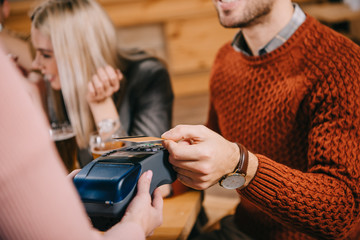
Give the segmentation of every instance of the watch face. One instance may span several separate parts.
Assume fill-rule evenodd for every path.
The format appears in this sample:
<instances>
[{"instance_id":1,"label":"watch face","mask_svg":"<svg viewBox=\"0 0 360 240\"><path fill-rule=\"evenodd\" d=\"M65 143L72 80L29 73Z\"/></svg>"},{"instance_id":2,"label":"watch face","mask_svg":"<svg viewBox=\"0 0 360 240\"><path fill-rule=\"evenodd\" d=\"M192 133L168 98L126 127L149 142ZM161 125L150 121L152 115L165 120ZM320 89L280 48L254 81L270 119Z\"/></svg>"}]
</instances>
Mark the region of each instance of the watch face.
<instances>
[{"instance_id":1,"label":"watch face","mask_svg":"<svg viewBox=\"0 0 360 240\"><path fill-rule=\"evenodd\" d=\"M230 174L224 178L221 182L221 186L227 189L236 189L242 187L245 183L245 179L244 175L237 173L232 173L234 174Z\"/></svg>"}]
</instances>

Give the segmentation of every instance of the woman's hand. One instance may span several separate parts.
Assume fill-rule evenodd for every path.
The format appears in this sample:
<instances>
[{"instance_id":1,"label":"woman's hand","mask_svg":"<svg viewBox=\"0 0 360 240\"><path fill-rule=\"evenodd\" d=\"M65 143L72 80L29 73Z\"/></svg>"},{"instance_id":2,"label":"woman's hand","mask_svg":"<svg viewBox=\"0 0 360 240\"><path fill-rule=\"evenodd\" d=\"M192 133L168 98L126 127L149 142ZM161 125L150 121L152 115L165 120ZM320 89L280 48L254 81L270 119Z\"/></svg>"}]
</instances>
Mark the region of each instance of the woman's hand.
<instances>
[{"instance_id":1,"label":"woman's hand","mask_svg":"<svg viewBox=\"0 0 360 240\"><path fill-rule=\"evenodd\" d=\"M114 68L110 66L106 66L98 69L96 74L94 74L91 80L88 85L88 92L87 99L89 103L94 103L103 101L107 98L112 96L115 92L119 90L120 86L120 82L123 77L122 73L118 69L114 69Z\"/></svg>"},{"instance_id":2,"label":"woman's hand","mask_svg":"<svg viewBox=\"0 0 360 240\"><path fill-rule=\"evenodd\" d=\"M162 219L163 201L159 188L155 189L153 195L153 199L149 193L150 185L153 174L151 170L143 173L138 182L136 195L129 205L121 222L134 222L141 226L144 231L146 236L150 236L153 232L155 228L159 227L162 223Z\"/></svg>"}]
</instances>

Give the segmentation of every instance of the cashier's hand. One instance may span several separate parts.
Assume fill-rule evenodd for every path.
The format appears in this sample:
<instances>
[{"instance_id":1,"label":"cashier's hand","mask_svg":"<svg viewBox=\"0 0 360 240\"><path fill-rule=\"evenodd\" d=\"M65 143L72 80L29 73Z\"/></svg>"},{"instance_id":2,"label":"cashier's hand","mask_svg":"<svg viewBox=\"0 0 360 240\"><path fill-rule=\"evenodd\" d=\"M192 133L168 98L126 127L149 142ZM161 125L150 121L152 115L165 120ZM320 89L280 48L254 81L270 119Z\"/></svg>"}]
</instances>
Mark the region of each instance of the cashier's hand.
<instances>
[{"instance_id":1,"label":"cashier's hand","mask_svg":"<svg viewBox=\"0 0 360 240\"><path fill-rule=\"evenodd\" d=\"M149 170L143 174L140 178L138 182L136 195L129 205L121 222L134 222L138 224L142 227L144 231L146 236L150 236L153 232L155 228L159 227L162 223L162 219L163 201L159 188L155 189L153 194L153 199L149 193L151 180L153 175L152 171Z\"/></svg>"},{"instance_id":2,"label":"cashier's hand","mask_svg":"<svg viewBox=\"0 0 360 240\"><path fill-rule=\"evenodd\" d=\"M67 178L72 181L73 181L73 180L77 173L78 173L82 170L80 169L76 169L74 170L67 175Z\"/></svg>"},{"instance_id":3,"label":"cashier's hand","mask_svg":"<svg viewBox=\"0 0 360 240\"><path fill-rule=\"evenodd\" d=\"M100 102L113 95L117 91L119 90L120 86L120 81L122 80L123 76L120 70L114 68L110 66L107 66L102 68L97 69L97 73L93 75L92 80L88 84L88 90L87 99L89 103L93 103Z\"/></svg>"},{"instance_id":4,"label":"cashier's hand","mask_svg":"<svg viewBox=\"0 0 360 240\"><path fill-rule=\"evenodd\" d=\"M161 137L166 139L163 143L164 147L169 151L169 160L177 174L178 179L185 185L198 190L204 190L218 182L221 177L228 173L233 172L239 160L239 151L237 145L227 140L220 135L202 125L180 125L164 133Z\"/></svg>"}]
</instances>

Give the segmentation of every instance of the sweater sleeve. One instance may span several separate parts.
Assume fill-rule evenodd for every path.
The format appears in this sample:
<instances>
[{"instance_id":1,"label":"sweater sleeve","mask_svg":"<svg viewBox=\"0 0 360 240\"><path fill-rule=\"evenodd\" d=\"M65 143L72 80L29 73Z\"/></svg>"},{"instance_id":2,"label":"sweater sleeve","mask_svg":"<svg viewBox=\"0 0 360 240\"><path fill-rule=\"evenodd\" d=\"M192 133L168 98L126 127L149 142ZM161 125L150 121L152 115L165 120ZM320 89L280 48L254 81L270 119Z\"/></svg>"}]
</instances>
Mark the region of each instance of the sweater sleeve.
<instances>
[{"instance_id":1,"label":"sweater sleeve","mask_svg":"<svg viewBox=\"0 0 360 240\"><path fill-rule=\"evenodd\" d=\"M308 166L306 171L295 170L258 154L259 164L258 172L252 182L246 189L239 191L241 195L253 202L262 210L286 225L294 227L298 230L320 238L331 239L339 239L343 237L358 223L360 214L360 163L360 150L359 146L360 138L360 79L356 71L359 66L348 63L337 65L330 61L327 68L332 69L331 73L314 70L316 76L319 80L315 85L312 92L304 102L311 117L308 138L307 160ZM356 56L350 56L346 59L351 59Z\"/></svg>"},{"instance_id":2,"label":"sweater sleeve","mask_svg":"<svg viewBox=\"0 0 360 240\"><path fill-rule=\"evenodd\" d=\"M0 201L0 239L93 239L114 238L114 235L123 236L127 239L145 239L144 233L140 226L128 223L118 224L107 235L103 235L92 228L85 211L73 185L66 177L66 172L56 152L55 147L50 138L46 122L39 109L34 106L20 79L20 75L4 54L0 50L0 70L1 74L0 89L0 108L2 112L0 120L0 150L1 154L0 183L1 188Z\"/></svg>"}]
</instances>

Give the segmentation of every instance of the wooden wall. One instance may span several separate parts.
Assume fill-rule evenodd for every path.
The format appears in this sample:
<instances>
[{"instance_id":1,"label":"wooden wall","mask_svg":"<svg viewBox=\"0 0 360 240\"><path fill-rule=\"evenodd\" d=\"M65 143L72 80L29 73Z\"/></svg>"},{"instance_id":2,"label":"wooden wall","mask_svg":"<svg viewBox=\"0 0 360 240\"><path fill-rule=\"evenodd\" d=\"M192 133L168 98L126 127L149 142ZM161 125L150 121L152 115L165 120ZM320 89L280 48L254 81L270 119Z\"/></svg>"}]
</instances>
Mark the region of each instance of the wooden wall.
<instances>
[{"instance_id":1,"label":"wooden wall","mask_svg":"<svg viewBox=\"0 0 360 240\"><path fill-rule=\"evenodd\" d=\"M217 50L221 45L232 39L237 30L235 29L225 29L218 23L216 11L211 0L103 0L99 0L117 27L125 45L134 46L138 45L152 51L167 62L169 67L172 79L174 91L176 96L184 96L197 94L207 92L210 69ZM38 1L17 1L11 3L11 15L7 22L7 27L23 33L28 33L30 28L29 12Z\"/></svg>"},{"instance_id":2,"label":"wooden wall","mask_svg":"<svg viewBox=\"0 0 360 240\"><path fill-rule=\"evenodd\" d=\"M164 59L168 64L172 79L174 90L176 96L186 96L207 93L210 69L217 50L224 43L231 40L238 29L225 29L218 23L216 11L211 0L98 0L104 7L119 30L120 44L130 47L141 47ZM326 0L294 0L300 3L304 10L325 23L337 22L341 20L352 21L352 35L359 36L360 11L353 12L342 3L330 3ZM28 33L30 28L29 11L39 0L18 0L11 2L11 16L6 26L22 33Z\"/></svg>"}]
</instances>

